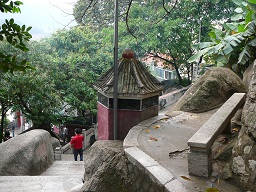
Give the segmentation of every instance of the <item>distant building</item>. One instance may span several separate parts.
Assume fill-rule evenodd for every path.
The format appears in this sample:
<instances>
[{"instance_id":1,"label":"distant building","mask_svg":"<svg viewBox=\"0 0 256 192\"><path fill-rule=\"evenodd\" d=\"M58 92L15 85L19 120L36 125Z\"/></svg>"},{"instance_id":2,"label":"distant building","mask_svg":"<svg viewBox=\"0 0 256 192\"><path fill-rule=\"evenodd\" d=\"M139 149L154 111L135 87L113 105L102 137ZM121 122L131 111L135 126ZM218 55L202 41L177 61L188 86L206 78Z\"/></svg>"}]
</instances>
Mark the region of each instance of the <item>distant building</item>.
<instances>
[{"instance_id":1,"label":"distant building","mask_svg":"<svg viewBox=\"0 0 256 192\"><path fill-rule=\"evenodd\" d=\"M168 66L164 65L164 64L162 60L151 57L144 57L142 60L142 62L146 64L146 65L154 76L159 80L161 81L166 80L175 80L177 77L176 73L172 66L170 65Z\"/></svg>"}]
</instances>

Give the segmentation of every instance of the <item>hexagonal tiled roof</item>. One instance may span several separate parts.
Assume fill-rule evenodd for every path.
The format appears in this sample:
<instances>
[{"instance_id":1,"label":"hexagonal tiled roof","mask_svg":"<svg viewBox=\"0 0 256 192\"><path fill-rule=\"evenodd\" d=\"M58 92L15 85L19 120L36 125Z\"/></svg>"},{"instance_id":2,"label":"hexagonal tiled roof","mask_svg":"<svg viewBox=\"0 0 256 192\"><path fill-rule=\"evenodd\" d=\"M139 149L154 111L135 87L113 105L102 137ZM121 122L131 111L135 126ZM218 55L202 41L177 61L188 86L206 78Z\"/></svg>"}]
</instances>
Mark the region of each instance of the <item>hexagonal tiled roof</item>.
<instances>
[{"instance_id":1,"label":"hexagonal tiled roof","mask_svg":"<svg viewBox=\"0 0 256 192\"><path fill-rule=\"evenodd\" d=\"M124 97L145 98L153 96L160 94L163 88L161 84L148 70L138 59L134 58L134 54L132 51L132 55L125 55L123 51L123 57L118 61L118 97ZM100 77L96 83L94 84L94 88L100 92L110 97L114 96L113 95L114 75L114 66Z\"/></svg>"}]
</instances>

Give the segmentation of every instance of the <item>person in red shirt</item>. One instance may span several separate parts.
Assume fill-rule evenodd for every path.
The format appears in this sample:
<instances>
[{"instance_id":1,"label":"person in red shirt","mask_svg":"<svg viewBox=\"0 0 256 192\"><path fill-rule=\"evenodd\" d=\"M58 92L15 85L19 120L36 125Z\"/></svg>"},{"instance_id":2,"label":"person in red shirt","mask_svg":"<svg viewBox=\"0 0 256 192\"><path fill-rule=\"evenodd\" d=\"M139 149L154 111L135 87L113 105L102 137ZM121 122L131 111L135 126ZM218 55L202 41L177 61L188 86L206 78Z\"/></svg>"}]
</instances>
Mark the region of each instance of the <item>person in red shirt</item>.
<instances>
[{"instance_id":1,"label":"person in red shirt","mask_svg":"<svg viewBox=\"0 0 256 192\"><path fill-rule=\"evenodd\" d=\"M73 147L73 152L75 161L77 161L77 157L79 153L80 156L80 161L83 161L83 146L84 136L80 134L82 133L81 129L77 128L75 130L75 136L71 139L70 144L72 149Z\"/></svg>"}]
</instances>

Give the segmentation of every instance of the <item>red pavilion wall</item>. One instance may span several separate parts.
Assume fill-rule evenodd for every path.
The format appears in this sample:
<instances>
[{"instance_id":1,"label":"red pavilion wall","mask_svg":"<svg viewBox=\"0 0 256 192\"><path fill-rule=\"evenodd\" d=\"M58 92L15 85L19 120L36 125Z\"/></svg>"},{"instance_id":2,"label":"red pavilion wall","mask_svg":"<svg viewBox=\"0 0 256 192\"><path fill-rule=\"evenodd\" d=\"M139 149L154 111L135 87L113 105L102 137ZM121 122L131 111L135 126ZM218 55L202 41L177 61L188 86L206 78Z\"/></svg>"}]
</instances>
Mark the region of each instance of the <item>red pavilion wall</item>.
<instances>
[{"instance_id":1,"label":"red pavilion wall","mask_svg":"<svg viewBox=\"0 0 256 192\"><path fill-rule=\"evenodd\" d=\"M158 106L155 106L148 109L141 111L122 110L118 110L118 120L117 139L120 140L124 140L130 129L141 122L142 121L158 115ZM100 103L98 103L98 140L113 140L114 138L114 127L113 110L106 107Z\"/></svg>"}]
</instances>

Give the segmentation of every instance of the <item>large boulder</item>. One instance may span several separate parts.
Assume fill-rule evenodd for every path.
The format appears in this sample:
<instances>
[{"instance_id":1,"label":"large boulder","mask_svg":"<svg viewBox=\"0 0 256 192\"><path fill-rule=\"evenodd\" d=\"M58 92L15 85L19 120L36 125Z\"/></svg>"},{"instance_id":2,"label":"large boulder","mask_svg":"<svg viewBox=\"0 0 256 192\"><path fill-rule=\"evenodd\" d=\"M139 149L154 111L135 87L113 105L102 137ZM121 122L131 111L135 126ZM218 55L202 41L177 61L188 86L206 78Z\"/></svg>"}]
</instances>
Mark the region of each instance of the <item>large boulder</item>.
<instances>
[{"instance_id":1,"label":"large boulder","mask_svg":"<svg viewBox=\"0 0 256 192\"><path fill-rule=\"evenodd\" d=\"M243 82L249 87L250 84L252 79L253 74L254 70L253 72L253 65L254 67L253 63L250 65L249 66L244 72L243 75Z\"/></svg>"},{"instance_id":2,"label":"large boulder","mask_svg":"<svg viewBox=\"0 0 256 192\"><path fill-rule=\"evenodd\" d=\"M52 142L52 138L48 131L38 129L36 130L32 130L23 134L17 136L7 141L0 144L0 175L3 176L31 175L39 175L47 169L51 165L54 160L54 156Z\"/></svg>"},{"instance_id":3,"label":"large boulder","mask_svg":"<svg viewBox=\"0 0 256 192\"><path fill-rule=\"evenodd\" d=\"M245 105L243 109L242 116L242 127L240 131L238 136L238 140L235 145L233 149L233 155L230 167L234 177L237 181L239 183L247 190L252 190L250 191L256 192L256 117L256 78L256 74L253 74L247 96ZM256 69L256 62L255 60L254 65L252 70L255 71Z\"/></svg>"},{"instance_id":4,"label":"large boulder","mask_svg":"<svg viewBox=\"0 0 256 192\"><path fill-rule=\"evenodd\" d=\"M193 112L197 113L204 112L220 107L234 93L238 92L239 93L243 92L247 93L248 89L245 83L231 70L227 68L218 67L214 67L206 72L203 76L194 83L185 93L174 106L171 111L180 111ZM170 112L166 114L169 115Z\"/></svg>"},{"instance_id":5,"label":"large boulder","mask_svg":"<svg viewBox=\"0 0 256 192\"><path fill-rule=\"evenodd\" d=\"M121 141L96 141L90 149L89 154L86 155L84 162L85 169L84 180L84 184L81 191L93 191L110 192L108 191L115 192L126 192L131 191L131 181L129 178L129 173L127 165L127 159L125 155L124 156L123 146Z\"/></svg>"}]
</instances>

